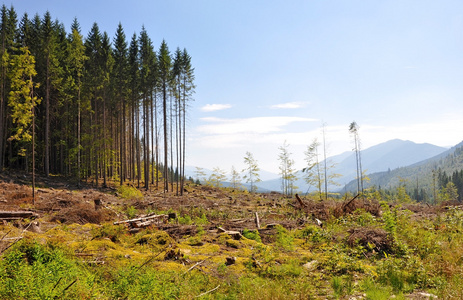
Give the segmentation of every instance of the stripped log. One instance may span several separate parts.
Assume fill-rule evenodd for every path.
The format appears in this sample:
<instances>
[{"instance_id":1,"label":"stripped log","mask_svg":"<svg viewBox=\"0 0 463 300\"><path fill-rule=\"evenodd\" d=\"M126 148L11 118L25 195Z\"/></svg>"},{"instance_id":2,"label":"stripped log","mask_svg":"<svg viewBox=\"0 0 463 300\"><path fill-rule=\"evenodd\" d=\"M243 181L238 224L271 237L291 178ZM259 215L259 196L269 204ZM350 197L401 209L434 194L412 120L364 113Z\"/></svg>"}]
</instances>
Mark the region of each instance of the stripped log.
<instances>
[{"instance_id":1,"label":"stripped log","mask_svg":"<svg viewBox=\"0 0 463 300\"><path fill-rule=\"evenodd\" d=\"M255 212L255 221L257 229L260 229L260 222L258 212Z\"/></svg>"},{"instance_id":2,"label":"stripped log","mask_svg":"<svg viewBox=\"0 0 463 300\"><path fill-rule=\"evenodd\" d=\"M119 221L113 223L114 225L123 224L129 224L135 227L145 226L145 227L150 225L154 223L155 222L159 222L167 220L169 216L165 214L161 214L163 215L154 215L136 218L127 220Z\"/></svg>"},{"instance_id":3,"label":"stripped log","mask_svg":"<svg viewBox=\"0 0 463 300\"><path fill-rule=\"evenodd\" d=\"M26 218L33 219L37 218L40 216L36 213L31 211L0 211L0 219L10 220Z\"/></svg>"}]
</instances>

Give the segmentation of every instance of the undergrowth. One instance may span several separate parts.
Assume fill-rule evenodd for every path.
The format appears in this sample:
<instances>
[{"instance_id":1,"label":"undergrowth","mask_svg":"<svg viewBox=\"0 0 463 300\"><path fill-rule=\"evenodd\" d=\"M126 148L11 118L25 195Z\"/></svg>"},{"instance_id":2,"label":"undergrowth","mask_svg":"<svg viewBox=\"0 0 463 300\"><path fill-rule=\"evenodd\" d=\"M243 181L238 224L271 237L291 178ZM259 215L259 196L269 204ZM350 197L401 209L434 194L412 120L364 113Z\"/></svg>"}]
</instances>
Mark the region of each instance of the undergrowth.
<instances>
[{"instance_id":1,"label":"undergrowth","mask_svg":"<svg viewBox=\"0 0 463 300\"><path fill-rule=\"evenodd\" d=\"M10 225L0 225L0 237L24 234L23 238L6 249L7 241L0 241L0 299L192 299L199 296L204 299L347 299L356 297L370 299L402 299L418 291L425 291L442 298L461 298L463 294L463 247L463 212L457 208L452 208L428 218L415 216L408 210L382 202L382 215L373 215L362 209L334 218L324 219L322 227L297 211L291 218L303 220L297 228L282 225L262 226L265 230L248 228L243 229L241 238L212 230L213 226L222 226L229 219L243 216L247 212L222 211L200 207L181 207L174 210L178 218L162 225L172 229L189 228L188 233L163 231L153 226L130 233L125 225L102 224L70 225L58 224L44 233L24 232ZM288 215L295 211L291 206L272 207L272 214ZM122 197L133 197L130 186L119 191ZM126 216L134 215L139 212L131 205L125 207Z\"/></svg>"}]
</instances>

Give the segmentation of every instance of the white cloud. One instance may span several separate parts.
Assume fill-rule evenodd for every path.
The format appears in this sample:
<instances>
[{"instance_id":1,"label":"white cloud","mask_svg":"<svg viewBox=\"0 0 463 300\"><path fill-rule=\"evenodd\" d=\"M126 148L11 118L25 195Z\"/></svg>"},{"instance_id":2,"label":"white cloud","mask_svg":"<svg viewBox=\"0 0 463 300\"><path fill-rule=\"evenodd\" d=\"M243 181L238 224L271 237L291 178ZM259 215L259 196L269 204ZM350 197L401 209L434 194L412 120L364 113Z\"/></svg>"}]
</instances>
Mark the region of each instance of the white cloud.
<instances>
[{"instance_id":1,"label":"white cloud","mask_svg":"<svg viewBox=\"0 0 463 300\"><path fill-rule=\"evenodd\" d=\"M301 108L306 106L306 103L302 102L289 102L285 103L277 104L271 106L270 108L273 109L294 109Z\"/></svg>"},{"instance_id":2,"label":"white cloud","mask_svg":"<svg viewBox=\"0 0 463 300\"><path fill-rule=\"evenodd\" d=\"M205 112L210 112L222 110L231 108L233 106L229 104L207 104L200 109Z\"/></svg>"},{"instance_id":3,"label":"white cloud","mask_svg":"<svg viewBox=\"0 0 463 300\"><path fill-rule=\"evenodd\" d=\"M317 120L315 119L296 117L289 117L279 116L277 117L258 117L243 119L227 119L211 117L209 118L203 118L200 120L210 123L205 125L200 126L196 129L203 134L241 134L245 133L252 134L265 134L275 132L283 132L283 127L295 122L312 122Z\"/></svg>"}]
</instances>

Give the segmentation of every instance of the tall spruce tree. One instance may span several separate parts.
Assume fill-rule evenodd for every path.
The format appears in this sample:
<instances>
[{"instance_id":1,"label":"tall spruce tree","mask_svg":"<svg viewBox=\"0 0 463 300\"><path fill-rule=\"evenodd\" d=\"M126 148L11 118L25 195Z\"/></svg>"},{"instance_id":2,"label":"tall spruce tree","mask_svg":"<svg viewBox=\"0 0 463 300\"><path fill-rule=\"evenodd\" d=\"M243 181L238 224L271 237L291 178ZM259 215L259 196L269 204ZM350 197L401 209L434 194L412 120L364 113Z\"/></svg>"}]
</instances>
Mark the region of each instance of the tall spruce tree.
<instances>
[{"instance_id":1,"label":"tall spruce tree","mask_svg":"<svg viewBox=\"0 0 463 300\"><path fill-rule=\"evenodd\" d=\"M6 146L8 130L8 112L7 99L10 89L10 82L8 76L9 62L10 56L14 54L17 50L16 35L17 37L17 16L13 7L7 9L5 5L2 4L0 24L0 59L1 57L0 66L0 171L2 171L5 165L6 153ZM9 157L13 159L13 153L10 146Z\"/></svg>"},{"instance_id":2,"label":"tall spruce tree","mask_svg":"<svg viewBox=\"0 0 463 300\"><path fill-rule=\"evenodd\" d=\"M120 169L119 174L120 184L122 185L126 178L126 168L127 164L126 155L127 151L126 144L126 115L128 91L127 92L128 84L128 53L126 37L121 23L119 23L117 28L116 35L114 39L114 51L113 49L114 65L113 76L115 97L118 104L117 112L119 116L120 127L119 130L119 159L120 157L119 166Z\"/></svg>"},{"instance_id":3,"label":"tall spruce tree","mask_svg":"<svg viewBox=\"0 0 463 300\"><path fill-rule=\"evenodd\" d=\"M75 133L77 137L77 140L72 153L76 154L71 157L75 158L77 167L76 174L79 186L82 174L82 167L81 163L82 157L81 121L82 109L82 101L81 97L82 91L82 82L85 62L88 58L85 54L85 48L83 42L83 38L80 32L80 27L77 19L74 20L71 27L71 33L68 38L69 40L67 52L67 66L69 87L72 101L76 106Z\"/></svg>"},{"instance_id":4,"label":"tall spruce tree","mask_svg":"<svg viewBox=\"0 0 463 300\"><path fill-rule=\"evenodd\" d=\"M167 43L163 40L158 53L159 78L161 87L162 99L162 109L164 141L164 188L165 192L168 192L168 168L169 170L168 161L168 155L169 151L168 146L168 124L167 120L168 116L167 109L168 92L169 86L171 79L171 70L172 66L170 54L168 48Z\"/></svg>"},{"instance_id":5,"label":"tall spruce tree","mask_svg":"<svg viewBox=\"0 0 463 300\"><path fill-rule=\"evenodd\" d=\"M88 58L85 64L85 74L86 96L89 101L91 110L90 121L90 132L86 132L91 138L87 139L89 143L88 146L88 152L89 173L93 169L94 180L97 186L98 184L100 169L101 132L99 121L101 93L103 85L103 72L101 56L102 54L102 36L99 30L97 23L94 23L85 42L85 54Z\"/></svg>"},{"instance_id":6,"label":"tall spruce tree","mask_svg":"<svg viewBox=\"0 0 463 300\"><path fill-rule=\"evenodd\" d=\"M139 99L139 80L138 41L136 34L134 33L131 40L129 48L129 81L131 114L131 131L130 148L131 156L130 160L131 164L131 178L134 183L136 178L140 179L135 170L139 169L136 164L136 161L138 161L138 154L137 150L138 140L138 117L136 117L138 111Z\"/></svg>"}]
</instances>

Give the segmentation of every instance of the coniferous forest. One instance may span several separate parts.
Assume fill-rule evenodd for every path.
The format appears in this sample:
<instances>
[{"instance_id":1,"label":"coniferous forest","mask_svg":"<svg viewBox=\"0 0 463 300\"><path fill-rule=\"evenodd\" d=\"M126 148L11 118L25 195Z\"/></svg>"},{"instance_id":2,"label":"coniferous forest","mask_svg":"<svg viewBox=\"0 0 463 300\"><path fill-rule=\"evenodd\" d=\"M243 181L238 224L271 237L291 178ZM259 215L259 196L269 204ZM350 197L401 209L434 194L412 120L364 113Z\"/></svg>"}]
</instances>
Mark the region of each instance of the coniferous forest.
<instances>
[{"instance_id":1,"label":"coniferous forest","mask_svg":"<svg viewBox=\"0 0 463 300\"><path fill-rule=\"evenodd\" d=\"M96 22L88 33L82 33L77 18L73 21L70 30L66 31L65 26L47 12L42 16L17 15L13 7L7 8L4 4L1 9L0 32L0 54L2 59L0 69L0 171L19 169L29 172L35 171L46 175L57 174L106 186L108 180L131 181L139 187L159 186L164 185L165 190L174 189L173 181L179 181L177 192L182 190L186 150L185 132L188 107L194 92L194 69L191 64L191 57L186 49L170 50L166 41L162 41L157 49L143 26L139 34L127 37L121 24L116 28L113 38L106 32L101 32Z\"/></svg>"}]
</instances>

